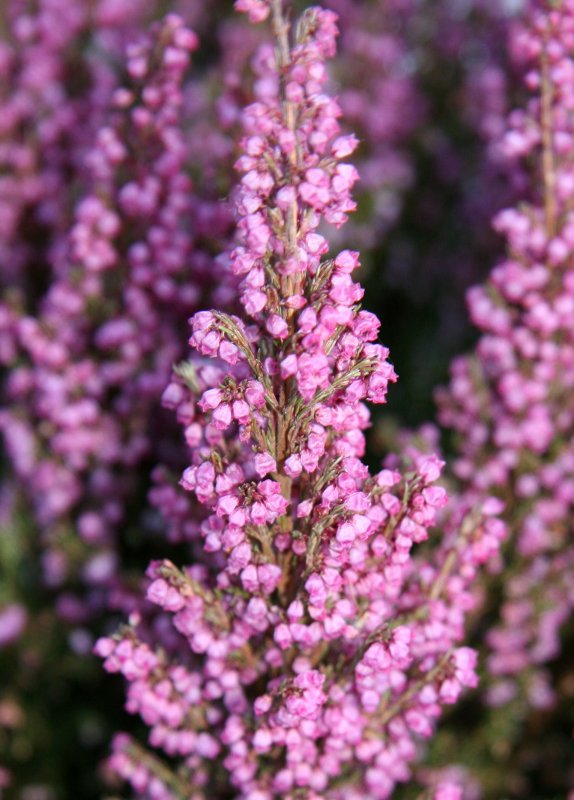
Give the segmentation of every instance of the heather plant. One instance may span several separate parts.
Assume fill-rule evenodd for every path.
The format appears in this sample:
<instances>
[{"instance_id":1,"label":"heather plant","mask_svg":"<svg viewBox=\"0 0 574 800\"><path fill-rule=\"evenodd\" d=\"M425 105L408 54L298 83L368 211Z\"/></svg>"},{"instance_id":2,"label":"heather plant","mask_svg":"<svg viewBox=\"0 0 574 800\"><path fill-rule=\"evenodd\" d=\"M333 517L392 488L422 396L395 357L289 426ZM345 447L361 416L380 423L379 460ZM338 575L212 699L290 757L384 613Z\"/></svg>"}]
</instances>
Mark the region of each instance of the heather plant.
<instances>
[{"instance_id":1,"label":"heather plant","mask_svg":"<svg viewBox=\"0 0 574 800\"><path fill-rule=\"evenodd\" d=\"M532 177L523 203L499 212L493 223L507 241L507 257L496 266L486 284L472 289L468 296L471 317L481 335L473 354L454 360L450 388L440 393L441 422L457 435L458 451L452 467L464 490L463 502L472 504L483 495L493 493L504 499L506 520L512 533L495 574L489 581L482 614L486 672L485 699L492 709L473 739L496 766L487 771L489 796L498 797L503 787L514 796L533 796L543 785L556 792L574 787L570 766L572 749L559 735L560 715L569 710L572 727L571 668L561 654L562 640L571 641L573 552L572 527L574 472L572 398L574 359L572 248L573 244L573 87L574 4L569 2L532 4L513 38L513 52L520 59L530 97L524 108L513 111L499 149L521 171L527 163ZM548 747L539 746L536 753L523 736L524 727L541 730L547 724L556 726L548 734ZM495 746L501 730L505 730L505 747Z\"/></svg>"},{"instance_id":2,"label":"heather plant","mask_svg":"<svg viewBox=\"0 0 574 800\"><path fill-rule=\"evenodd\" d=\"M432 553L412 546L426 541L447 494L436 484L443 463L435 456L408 451L405 464L393 460L372 476L362 461L369 415L365 402L385 403L388 385L397 379L386 348L376 342L379 320L359 307L363 291L350 275L358 265L358 253L346 250L328 259L328 243L318 228L322 221L340 227L355 206L350 194L358 172L345 160L357 146L354 135L340 135L338 103L324 91L327 58L334 56L337 29L333 12L311 7L292 24L280 0L235 3L255 23L270 19L275 42L262 44L255 57L255 99L242 113L243 136L236 168L242 176L235 197L238 243L228 254L229 269L240 278L241 316L203 310L191 318L193 358L180 366L164 397L184 426L190 462L181 483L206 510L197 531L204 553L184 569L164 559L149 565L147 598L170 624L140 630L139 612L117 635L100 639L96 649L109 671L122 673L129 683L127 707L150 727L150 753L125 734L116 736L110 766L141 797L335 798L390 797L397 783L407 781L421 740L431 735L443 705L455 703L464 687L476 685L475 652L459 645L478 567L496 551L505 528L495 517L500 504L491 498L471 510ZM458 796L456 786L438 785L435 796Z\"/></svg>"},{"instance_id":3,"label":"heather plant","mask_svg":"<svg viewBox=\"0 0 574 800\"><path fill-rule=\"evenodd\" d=\"M93 559L80 558L88 583L102 583L115 569L111 532L123 520L122 503L135 468L147 450L146 428L149 423L149 408L159 396L173 360L177 357L178 320L185 319L199 298L200 286L188 280L183 287L179 276L193 268L191 229L182 223L190 214L191 185L184 171L186 154L181 115L181 84L195 39L178 18L170 17L148 39L129 47L128 70L133 86L116 89L113 98L114 110L99 131L89 157L90 186L77 207L61 263L56 264L57 279L50 287L36 317L7 310L14 318L11 329L18 348L7 386L8 407L2 412L2 427L15 473L25 488L34 475L32 502L45 537L44 565L48 584L61 585L71 567L63 560L74 552L62 545L70 515L85 545L97 548Z\"/></svg>"}]
</instances>

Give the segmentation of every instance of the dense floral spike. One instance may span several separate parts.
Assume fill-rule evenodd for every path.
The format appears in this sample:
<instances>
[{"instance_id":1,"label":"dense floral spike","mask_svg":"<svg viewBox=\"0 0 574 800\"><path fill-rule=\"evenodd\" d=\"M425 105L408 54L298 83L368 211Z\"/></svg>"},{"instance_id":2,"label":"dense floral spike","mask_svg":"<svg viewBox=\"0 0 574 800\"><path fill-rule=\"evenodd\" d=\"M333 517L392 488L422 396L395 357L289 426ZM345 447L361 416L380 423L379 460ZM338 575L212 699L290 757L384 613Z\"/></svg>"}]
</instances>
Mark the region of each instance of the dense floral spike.
<instances>
[{"instance_id":1,"label":"dense floral spike","mask_svg":"<svg viewBox=\"0 0 574 800\"><path fill-rule=\"evenodd\" d=\"M182 127L183 98L181 87L196 39L176 16L171 16L128 50L128 71L132 85L115 90L112 111L87 159L91 188L77 205L74 222L64 250L55 255L56 278L42 302L38 319L8 307L4 316L19 345L7 386L8 403L1 416L1 426L16 474L23 485L28 485L37 518L49 540L44 557L46 577L53 586L62 583L70 567L60 538L66 535L65 522L75 521L80 536L94 556L81 566L88 584L102 584L115 569L113 532L123 517L123 504L130 482L129 473L147 452L150 409L157 405L169 370L180 351L179 340L186 316L196 305L202 288L189 280L188 272L193 266L193 234L187 221L191 214L190 180L185 173L187 150Z\"/></svg>"},{"instance_id":2,"label":"dense floral spike","mask_svg":"<svg viewBox=\"0 0 574 800\"><path fill-rule=\"evenodd\" d=\"M292 28L279 1L237 3L254 20L270 17L277 45L262 44L255 57L255 101L242 112L244 132L237 168L242 177L234 199L238 215L238 243L228 256L230 269L239 276L243 318L211 310L194 315L190 343L198 354L180 368L164 397L184 426L191 459L181 483L208 511L199 528L205 555L192 566L181 570L167 560L150 564L148 599L170 616L188 650L157 648L138 635L138 617L115 637L102 638L96 646L109 671L122 673L129 683L127 708L151 726L149 742L180 762L169 785L163 763L150 758L137 770L126 738L116 739L113 763L141 797L177 797L179 785L199 800L226 792L247 800L342 798L388 798L398 782L408 780L418 741L431 735L442 705L454 703L465 686L476 686L475 652L458 646L476 569L495 550L503 532L493 502L461 519L460 534L446 541L435 561L411 556L411 547L425 540L447 495L436 483L443 464L436 456L408 452L409 468L391 462L373 477L361 460L369 413L363 401L385 403L388 384L397 379L386 348L376 343L379 320L359 307L363 291L351 278L359 254L346 250L327 260L328 244L318 228L322 219L339 227L354 207L350 192L358 173L345 159L356 147L356 138L339 134L339 104L324 92L326 59L334 54L337 29L333 12L309 8Z\"/></svg>"},{"instance_id":3,"label":"dense floral spike","mask_svg":"<svg viewBox=\"0 0 574 800\"><path fill-rule=\"evenodd\" d=\"M523 720L529 709L550 709L557 701L547 665L559 655L561 630L574 611L571 575L574 564L572 516L574 505L573 391L574 387L574 154L573 147L574 3L567 1L555 3L531 3L526 23L515 32L514 53L521 59L531 97L526 108L512 112L501 148L510 161L528 160L536 165L529 196L533 201L500 212L494 220L495 227L508 241L508 256L493 271L486 285L473 289L468 296L471 318L482 334L473 355L455 360L449 390L440 394L442 423L460 434L460 451L454 469L466 488L465 503L471 503L490 491L503 496L514 537L496 585L503 598L498 622L485 634L488 646L489 702L509 713L507 703L514 702L512 713Z\"/></svg>"}]
</instances>

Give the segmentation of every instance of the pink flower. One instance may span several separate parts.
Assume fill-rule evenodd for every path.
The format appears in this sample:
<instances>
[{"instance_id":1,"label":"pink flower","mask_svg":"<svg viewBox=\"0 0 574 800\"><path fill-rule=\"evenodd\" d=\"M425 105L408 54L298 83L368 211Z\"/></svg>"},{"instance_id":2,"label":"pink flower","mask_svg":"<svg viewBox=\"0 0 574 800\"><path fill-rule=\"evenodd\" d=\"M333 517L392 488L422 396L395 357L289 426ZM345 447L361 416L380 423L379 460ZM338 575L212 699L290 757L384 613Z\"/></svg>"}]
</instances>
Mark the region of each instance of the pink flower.
<instances>
[{"instance_id":1,"label":"pink flower","mask_svg":"<svg viewBox=\"0 0 574 800\"><path fill-rule=\"evenodd\" d=\"M255 468L260 477L263 477L268 474L277 470L277 465L275 459L267 453L262 453L255 456Z\"/></svg>"},{"instance_id":2,"label":"pink flower","mask_svg":"<svg viewBox=\"0 0 574 800\"><path fill-rule=\"evenodd\" d=\"M289 331L286 321L280 316L276 314L272 314L268 319L266 325L268 331L276 338L282 339L282 340L287 338Z\"/></svg>"}]
</instances>

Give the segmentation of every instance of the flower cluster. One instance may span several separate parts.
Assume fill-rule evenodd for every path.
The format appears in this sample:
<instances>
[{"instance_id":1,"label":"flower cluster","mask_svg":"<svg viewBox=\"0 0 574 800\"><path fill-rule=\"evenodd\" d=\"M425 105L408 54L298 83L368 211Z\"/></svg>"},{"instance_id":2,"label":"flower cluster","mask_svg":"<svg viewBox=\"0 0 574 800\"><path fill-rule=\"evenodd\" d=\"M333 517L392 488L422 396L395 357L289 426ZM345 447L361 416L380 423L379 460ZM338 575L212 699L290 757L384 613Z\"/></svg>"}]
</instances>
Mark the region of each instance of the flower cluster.
<instances>
[{"instance_id":1,"label":"flower cluster","mask_svg":"<svg viewBox=\"0 0 574 800\"><path fill-rule=\"evenodd\" d=\"M443 464L436 456L409 451L406 465L392 460L373 476L362 461L369 415L365 402L385 403L388 385L397 379L386 348L376 342L380 322L359 306L363 291L352 279L359 254L346 250L329 260L321 220L340 226L354 206L350 191L358 173L344 160L355 149L356 138L339 134L339 104L325 92L326 59L335 53L335 14L312 7L291 27L279 1L237 3L255 21L270 16L276 45L262 44L255 57L255 99L242 113L244 133L236 167L242 177L235 195L239 240L227 259L231 271L242 278L238 288L243 317L212 311L194 314L190 342L196 353L179 371L163 396L182 424L191 462L180 480L206 510L194 532L204 544L193 565L182 569L165 560L150 564L147 599L162 610L180 636L167 642L139 631L139 614L117 636L101 638L96 649L109 671L122 673L129 683L127 708L150 726L149 744L178 759L175 771L156 756L134 758L134 742L120 735L110 764L142 797L177 798L180 786L197 799L225 793L252 800L280 798L386 798L408 777L420 740L430 736L443 705L455 703L464 687L476 685L475 652L459 645L477 568L496 550L505 528L495 517L500 505L492 500L465 517L434 558L420 554L447 496L437 483Z\"/></svg>"},{"instance_id":2,"label":"flower cluster","mask_svg":"<svg viewBox=\"0 0 574 800\"><path fill-rule=\"evenodd\" d=\"M182 123L183 106L182 83L196 39L177 17L170 16L143 39L128 47L129 86L114 88L110 111L86 160L88 190L77 205L69 237L53 254L54 278L35 317L13 303L3 307L5 334L14 340L1 427L17 478L29 493L37 519L47 536L44 564L47 581L54 586L63 582L72 566L60 539L66 536L66 522L72 520L93 558L79 558L87 582L98 585L115 571L114 531L123 518L123 504L133 481L129 474L149 449L150 410L157 406L172 364L180 352L179 340L186 318L198 301L202 287L187 280L193 265L193 234L187 221L191 215L191 184L185 173L187 152Z\"/></svg>"},{"instance_id":3,"label":"flower cluster","mask_svg":"<svg viewBox=\"0 0 574 800\"><path fill-rule=\"evenodd\" d=\"M571 520L574 507L573 393L574 383L574 277L571 266L574 243L574 214L573 83L574 5L569 1L532 7L527 22L515 31L514 50L521 60L531 98L524 109L512 112L500 149L510 161L526 159L537 164L529 202L501 211L494 220L495 229L507 239L508 256L496 266L486 284L471 290L468 297L471 318L482 334L473 355L454 361L450 388L440 394L442 424L459 434L459 450L454 469L464 488L464 502L471 504L489 492L504 498L507 517L513 536L495 584L502 597L498 621L486 632L489 703L498 708L514 702L514 713L523 719L530 709L549 709L557 702L548 664L560 654L560 635L574 608L571 578L574 561Z\"/></svg>"}]
</instances>

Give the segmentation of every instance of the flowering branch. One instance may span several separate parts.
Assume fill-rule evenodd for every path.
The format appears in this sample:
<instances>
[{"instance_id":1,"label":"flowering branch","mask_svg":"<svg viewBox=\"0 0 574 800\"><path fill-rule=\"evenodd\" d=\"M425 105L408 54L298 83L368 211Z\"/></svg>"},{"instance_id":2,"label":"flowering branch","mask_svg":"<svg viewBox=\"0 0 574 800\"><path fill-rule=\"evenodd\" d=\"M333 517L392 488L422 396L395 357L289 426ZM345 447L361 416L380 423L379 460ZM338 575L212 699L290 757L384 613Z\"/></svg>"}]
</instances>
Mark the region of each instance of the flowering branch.
<instances>
[{"instance_id":1,"label":"flowering branch","mask_svg":"<svg viewBox=\"0 0 574 800\"><path fill-rule=\"evenodd\" d=\"M443 465L436 456L412 453L407 472L388 466L372 476L362 461L369 415L365 402L385 403L388 385L397 379L386 348L376 342L380 321L359 307L364 290L350 277L359 264L358 254L346 250L327 260L328 243L318 229L322 221L340 227L355 206L350 194L358 174L353 166L343 161L358 145L354 136L340 136L338 103L325 93L326 59L335 54L335 14L319 8L310 8L291 26L280 0L239 0L236 6L258 22L270 16L276 45L263 44L255 58L255 101L243 110L241 152L235 166L242 177L235 195L239 240L229 256L230 269L239 277L240 317L205 310L191 317L192 366L177 375L166 394L186 425L191 461L180 482L207 510L199 526L205 551L195 564L180 572L167 562L151 564L148 599L172 616L173 627L182 635L166 663L133 629L97 644L109 670L122 672L130 682L128 707L151 726L150 743L182 758L193 772L197 798L212 797L216 784L240 799L390 797L397 782L408 780L420 737L430 736L443 704L455 702L464 686L476 685L474 652L457 646L464 616L456 609L471 579L454 580L461 544L455 531L436 561L422 566L411 554L412 545L426 540L447 494L435 484ZM495 524L481 513L463 525L462 541L480 537ZM468 576L480 561L473 554L465 556Z\"/></svg>"},{"instance_id":2,"label":"flowering branch","mask_svg":"<svg viewBox=\"0 0 574 800\"><path fill-rule=\"evenodd\" d=\"M486 597L502 597L495 624L486 633L488 701L500 714L524 722L530 711L560 706L547 664L561 653L561 634L574 609L574 599L570 587L574 555L572 544L573 481L574 475L572 380L574 335L573 262L574 159L571 144L574 128L571 110L574 67L571 40L574 29L574 6L569 0L529 4L522 24L515 33L530 96L525 108L512 113L500 148L510 163L526 158L531 177L528 201L499 213L494 220L495 229L506 237L508 256L494 268L487 283L468 292L471 317L482 334L472 356L455 360L449 390L440 394L442 422L458 434L458 455L454 467L463 487L461 503L467 509L492 492L505 500L504 516L512 535Z\"/></svg>"}]
</instances>

